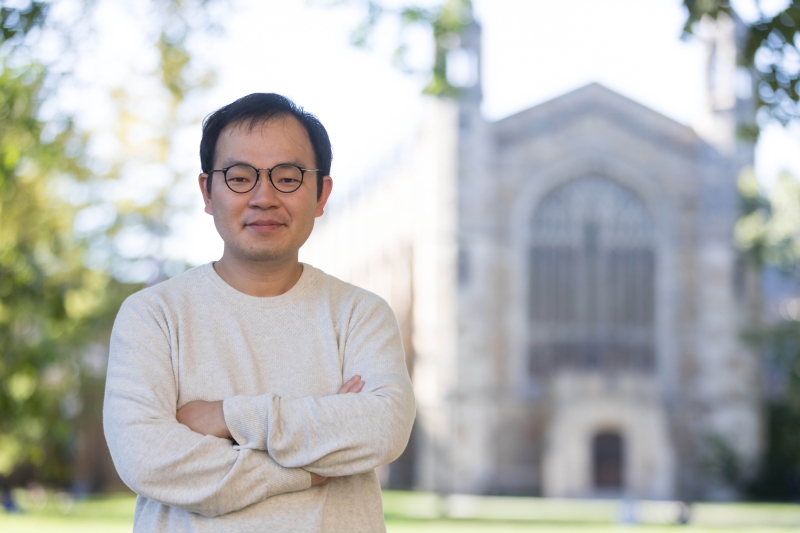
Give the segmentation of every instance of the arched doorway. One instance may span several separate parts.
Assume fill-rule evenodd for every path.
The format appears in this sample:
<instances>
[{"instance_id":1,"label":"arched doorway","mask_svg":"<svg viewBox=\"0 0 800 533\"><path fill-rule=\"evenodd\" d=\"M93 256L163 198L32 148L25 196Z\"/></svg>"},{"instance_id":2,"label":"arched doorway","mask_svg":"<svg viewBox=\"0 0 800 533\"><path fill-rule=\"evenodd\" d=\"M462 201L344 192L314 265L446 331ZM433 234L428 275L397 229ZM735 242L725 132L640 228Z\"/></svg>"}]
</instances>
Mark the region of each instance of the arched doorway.
<instances>
[{"instance_id":1,"label":"arched doorway","mask_svg":"<svg viewBox=\"0 0 800 533\"><path fill-rule=\"evenodd\" d=\"M553 190L543 198L533 215L529 233L528 288L528 370L532 377L541 378L564 369L607 371L629 370L648 372L654 368L655 248L652 219L640 199L631 191L604 177L591 176L572 181Z\"/></svg>"},{"instance_id":2,"label":"arched doorway","mask_svg":"<svg viewBox=\"0 0 800 533\"><path fill-rule=\"evenodd\" d=\"M592 457L593 483L596 490L603 492L611 491L618 492L624 488L624 442L622 437L618 432L610 431L596 433L592 441Z\"/></svg>"}]
</instances>

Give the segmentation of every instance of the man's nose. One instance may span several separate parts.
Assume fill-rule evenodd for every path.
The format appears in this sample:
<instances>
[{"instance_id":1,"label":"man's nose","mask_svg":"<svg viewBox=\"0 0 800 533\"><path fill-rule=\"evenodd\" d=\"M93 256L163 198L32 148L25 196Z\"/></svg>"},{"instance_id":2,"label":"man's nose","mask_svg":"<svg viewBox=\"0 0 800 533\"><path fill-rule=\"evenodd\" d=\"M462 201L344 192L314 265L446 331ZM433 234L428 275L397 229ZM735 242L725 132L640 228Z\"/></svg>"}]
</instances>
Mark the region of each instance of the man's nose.
<instances>
[{"instance_id":1,"label":"man's nose","mask_svg":"<svg viewBox=\"0 0 800 533\"><path fill-rule=\"evenodd\" d=\"M276 190L270 182L267 170L262 170L257 184L251 192L250 198L248 204L251 207L265 209L276 206L280 204L280 192Z\"/></svg>"}]
</instances>

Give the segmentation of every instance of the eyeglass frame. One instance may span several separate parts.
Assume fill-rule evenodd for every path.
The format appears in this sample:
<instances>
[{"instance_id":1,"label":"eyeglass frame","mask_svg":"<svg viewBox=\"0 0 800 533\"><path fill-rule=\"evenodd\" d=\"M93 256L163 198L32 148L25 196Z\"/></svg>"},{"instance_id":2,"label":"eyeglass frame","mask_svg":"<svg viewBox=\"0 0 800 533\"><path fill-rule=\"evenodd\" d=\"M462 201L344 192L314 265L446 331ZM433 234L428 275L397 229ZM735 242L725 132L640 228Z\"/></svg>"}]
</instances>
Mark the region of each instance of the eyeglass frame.
<instances>
[{"instance_id":1,"label":"eyeglass frame","mask_svg":"<svg viewBox=\"0 0 800 533\"><path fill-rule=\"evenodd\" d=\"M229 190L237 194L246 194L254 190L260 180L260 171L265 169L268 173L268 181L276 191L286 194L290 194L297 191L302 185L304 181L305 172L318 172L322 169L311 169L305 168L289 163L283 163L276 165L271 168L258 168L246 163L238 163L221 169L214 169L207 172L210 179L214 172L222 172L224 181ZM271 175L271 171L280 166L290 166L296 168L301 171L301 177L300 182L296 188L290 191L283 191L277 188L272 179ZM256 171L256 179L251 188L245 191L236 191L230 186L227 180L227 170L237 166L246 166L251 168Z\"/></svg>"}]
</instances>

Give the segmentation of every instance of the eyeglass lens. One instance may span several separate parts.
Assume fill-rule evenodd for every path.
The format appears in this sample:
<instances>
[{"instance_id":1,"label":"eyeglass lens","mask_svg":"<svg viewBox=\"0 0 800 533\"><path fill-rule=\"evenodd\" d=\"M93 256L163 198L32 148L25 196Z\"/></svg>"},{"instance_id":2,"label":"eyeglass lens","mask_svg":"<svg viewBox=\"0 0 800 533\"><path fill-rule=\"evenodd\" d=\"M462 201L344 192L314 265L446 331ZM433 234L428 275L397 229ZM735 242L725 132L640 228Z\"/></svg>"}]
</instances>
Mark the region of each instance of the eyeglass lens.
<instances>
[{"instance_id":1,"label":"eyeglass lens","mask_svg":"<svg viewBox=\"0 0 800 533\"><path fill-rule=\"evenodd\" d=\"M254 168L248 165L236 165L229 168L226 173L226 180L227 184L234 192L243 193L248 192L254 188L258 177L258 171ZM281 192L292 192L298 189L302 183L303 173L299 168L292 165L278 165L271 170L271 180L274 187ZM264 174L268 174L268 170L263 170Z\"/></svg>"}]
</instances>

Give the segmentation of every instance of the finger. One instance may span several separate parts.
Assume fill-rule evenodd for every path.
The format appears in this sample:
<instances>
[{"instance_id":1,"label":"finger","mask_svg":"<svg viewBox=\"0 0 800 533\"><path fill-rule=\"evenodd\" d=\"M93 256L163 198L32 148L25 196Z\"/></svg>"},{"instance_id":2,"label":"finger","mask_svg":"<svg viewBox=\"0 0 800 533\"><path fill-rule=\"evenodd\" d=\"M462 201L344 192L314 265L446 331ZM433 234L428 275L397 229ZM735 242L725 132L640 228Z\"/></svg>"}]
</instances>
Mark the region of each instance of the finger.
<instances>
[{"instance_id":1,"label":"finger","mask_svg":"<svg viewBox=\"0 0 800 533\"><path fill-rule=\"evenodd\" d=\"M355 375L342 386L336 394L343 394L351 391L354 386L360 381L360 376Z\"/></svg>"},{"instance_id":2,"label":"finger","mask_svg":"<svg viewBox=\"0 0 800 533\"><path fill-rule=\"evenodd\" d=\"M353 385L354 384L352 379L351 379L342 386L337 393L338 394L343 394L349 392Z\"/></svg>"},{"instance_id":3,"label":"finger","mask_svg":"<svg viewBox=\"0 0 800 533\"><path fill-rule=\"evenodd\" d=\"M357 393L360 392L364 385L364 381L360 379L360 376L355 376L356 380L352 386L350 388L349 392L353 393Z\"/></svg>"},{"instance_id":4,"label":"finger","mask_svg":"<svg viewBox=\"0 0 800 533\"><path fill-rule=\"evenodd\" d=\"M339 478L335 477L327 477L312 473L311 475L312 479L312 486L319 486L326 485L335 480Z\"/></svg>"},{"instance_id":5,"label":"finger","mask_svg":"<svg viewBox=\"0 0 800 533\"><path fill-rule=\"evenodd\" d=\"M338 391L337 394L343 394L349 392L353 384L353 380L352 378L344 384Z\"/></svg>"}]
</instances>

